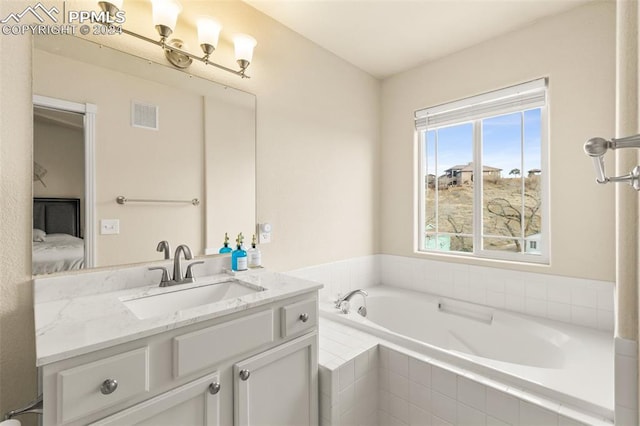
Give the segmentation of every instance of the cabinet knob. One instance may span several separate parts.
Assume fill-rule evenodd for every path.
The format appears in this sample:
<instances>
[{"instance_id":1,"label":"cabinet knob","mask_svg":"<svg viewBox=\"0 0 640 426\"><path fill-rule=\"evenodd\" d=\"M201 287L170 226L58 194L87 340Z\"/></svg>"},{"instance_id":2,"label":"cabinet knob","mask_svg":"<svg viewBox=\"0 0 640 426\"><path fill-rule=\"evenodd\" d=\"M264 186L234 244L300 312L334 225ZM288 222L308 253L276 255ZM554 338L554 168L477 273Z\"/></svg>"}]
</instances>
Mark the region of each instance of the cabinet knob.
<instances>
[{"instance_id":1,"label":"cabinet knob","mask_svg":"<svg viewBox=\"0 0 640 426\"><path fill-rule=\"evenodd\" d=\"M309 317L310 316L306 313L302 313L301 315L300 313L299 319L304 323L308 321Z\"/></svg>"},{"instance_id":2,"label":"cabinet knob","mask_svg":"<svg viewBox=\"0 0 640 426\"><path fill-rule=\"evenodd\" d=\"M220 383L214 382L209 385L209 393L213 395L217 394L220 391L221 387Z\"/></svg>"},{"instance_id":3,"label":"cabinet knob","mask_svg":"<svg viewBox=\"0 0 640 426\"><path fill-rule=\"evenodd\" d=\"M250 371L245 369L241 370L240 369L239 375L240 379L244 381L248 380L250 376Z\"/></svg>"},{"instance_id":4,"label":"cabinet knob","mask_svg":"<svg viewBox=\"0 0 640 426\"><path fill-rule=\"evenodd\" d=\"M107 379L101 384L100 388L100 392L104 395L108 395L112 393L117 389L118 385L118 383L116 379Z\"/></svg>"}]
</instances>

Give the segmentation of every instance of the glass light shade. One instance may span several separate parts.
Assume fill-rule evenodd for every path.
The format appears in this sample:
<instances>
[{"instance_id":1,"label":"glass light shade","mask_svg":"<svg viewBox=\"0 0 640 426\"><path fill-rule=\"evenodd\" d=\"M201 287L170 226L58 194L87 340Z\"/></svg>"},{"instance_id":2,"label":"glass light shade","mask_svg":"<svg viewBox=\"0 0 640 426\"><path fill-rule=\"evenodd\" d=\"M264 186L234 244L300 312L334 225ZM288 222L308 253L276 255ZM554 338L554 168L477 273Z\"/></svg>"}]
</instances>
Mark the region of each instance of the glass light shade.
<instances>
[{"instance_id":1,"label":"glass light shade","mask_svg":"<svg viewBox=\"0 0 640 426\"><path fill-rule=\"evenodd\" d=\"M176 25L178 16L182 9L180 3L175 0L151 0L152 6L153 22L155 26L159 25L168 27L173 31Z\"/></svg>"},{"instance_id":2,"label":"glass light shade","mask_svg":"<svg viewBox=\"0 0 640 426\"><path fill-rule=\"evenodd\" d=\"M198 39L200 44L207 44L217 48L218 43L219 39L219 35L222 28L219 22L211 18L200 18L197 22L198 35Z\"/></svg>"},{"instance_id":3,"label":"glass light shade","mask_svg":"<svg viewBox=\"0 0 640 426\"><path fill-rule=\"evenodd\" d=\"M239 34L234 37L235 56L237 61L247 61L249 64L252 60L253 52L254 48L257 44L257 41L252 37L248 35L243 34Z\"/></svg>"}]
</instances>

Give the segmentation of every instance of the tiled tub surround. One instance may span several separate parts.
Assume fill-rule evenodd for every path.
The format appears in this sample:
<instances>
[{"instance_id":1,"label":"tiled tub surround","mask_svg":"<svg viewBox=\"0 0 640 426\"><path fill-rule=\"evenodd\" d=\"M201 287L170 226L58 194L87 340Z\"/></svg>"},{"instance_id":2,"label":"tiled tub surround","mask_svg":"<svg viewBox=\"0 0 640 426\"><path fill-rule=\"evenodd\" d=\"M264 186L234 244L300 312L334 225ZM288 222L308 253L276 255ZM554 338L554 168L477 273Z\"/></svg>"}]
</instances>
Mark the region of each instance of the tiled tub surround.
<instances>
[{"instance_id":1,"label":"tiled tub surround","mask_svg":"<svg viewBox=\"0 0 640 426\"><path fill-rule=\"evenodd\" d=\"M584 327L586 332L597 333L601 330L605 336L613 336L613 283L443 262L438 261L387 255L373 255L305 268L289 272L295 276L321 282L326 286L320 293L320 301L328 302L352 289L375 287L382 284L454 299ZM459 376L482 384L484 391L485 411L478 409L479 405L468 405L457 393L453 398L450 383L448 391L432 389L427 392L432 410L423 413L425 407L410 399L402 398L384 387L387 379L380 379L381 394L390 398L380 397L380 424L453 424L529 424L536 425L559 424L611 424L612 412L608 402L605 411L599 409L583 411L572 404L535 393L510 383L473 372L418 352L412 352L410 348L387 342L382 346L393 347L398 352L453 373L456 378L454 385L457 389ZM344 364L361 356L365 349L347 346L348 350L340 356L335 356L343 342L327 343L324 318L321 323L321 377L327 377L326 369L334 376ZM324 424L339 424L335 420L352 413L338 400L330 399L333 411L324 404ZM496 410L496 404L502 404L510 418ZM347 326L343 334L362 333ZM409 417L403 416L405 404L410 408ZM410 374L407 379L410 385L413 379ZM442 402L448 408L441 412ZM394 406L397 415L390 414ZM479 415L473 422L471 415ZM414 392L419 388L411 385Z\"/></svg>"},{"instance_id":2,"label":"tiled tub surround","mask_svg":"<svg viewBox=\"0 0 640 426\"><path fill-rule=\"evenodd\" d=\"M288 272L295 276L323 283L325 287L320 293L320 300L330 300L353 289L370 287L381 284L413 290L507 310L612 332L614 327L614 284L609 282L469 265L417 258L388 255L372 255L309 267Z\"/></svg>"},{"instance_id":3,"label":"tiled tub surround","mask_svg":"<svg viewBox=\"0 0 640 426\"><path fill-rule=\"evenodd\" d=\"M36 334L36 361L38 366L80 355L187 325L216 318L319 289L320 284L264 270L252 271L231 276L222 272L229 267L229 256L200 258L206 263L194 269L197 283L162 288L158 287L160 279L159 271L148 271L149 266L170 266L169 262L108 269L53 276L43 276L34 279L34 311ZM263 291L182 310L145 319L138 319L121 301L128 299L167 291L176 291L231 279L237 279L251 285L263 287Z\"/></svg>"},{"instance_id":4,"label":"tiled tub surround","mask_svg":"<svg viewBox=\"0 0 640 426\"><path fill-rule=\"evenodd\" d=\"M320 408L322 425L359 425L363 426L380 425L444 425L494 426L515 425L540 426L566 426L587 425L610 426L614 423L607 419L589 415L515 387L506 385L406 348L359 330L321 317L320 326L320 381L321 393ZM369 386L377 388L377 397L373 396ZM371 406L377 406L377 412L372 412ZM377 377L370 376L377 369Z\"/></svg>"},{"instance_id":5,"label":"tiled tub surround","mask_svg":"<svg viewBox=\"0 0 640 426\"><path fill-rule=\"evenodd\" d=\"M605 332L522 315L407 290L384 286L371 287L366 301L368 314L366 319L356 313L362 299L352 299L350 314L344 315L329 302L320 303L322 316L359 329L405 348L464 370L554 401L605 418L613 418L613 338Z\"/></svg>"},{"instance_id":6,"label":"tiled tub surround","mask_svg":"<svg viewBox=\"0 0 640 426\"><path fill-rule=\"evenodd\" d=\"M321 318L319 343L320 421L321 426L353 425L372 426L378 424L379 375L378 348L379 340L373 336L325 319Z\"/></svg>"}]
</instances>

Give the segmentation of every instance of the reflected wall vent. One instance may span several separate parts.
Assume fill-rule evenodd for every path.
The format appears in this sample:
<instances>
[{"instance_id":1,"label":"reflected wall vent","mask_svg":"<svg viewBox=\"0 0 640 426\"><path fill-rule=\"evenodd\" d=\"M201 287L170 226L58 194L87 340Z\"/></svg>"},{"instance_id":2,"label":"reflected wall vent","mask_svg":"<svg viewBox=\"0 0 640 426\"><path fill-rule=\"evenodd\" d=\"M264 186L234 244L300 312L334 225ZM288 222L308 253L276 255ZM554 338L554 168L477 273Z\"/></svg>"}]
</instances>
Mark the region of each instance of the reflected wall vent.
<instances>
[{"instance_id":1,"label":"reflected wall vent","mask_svg":"<svg viewBox=\"0 0 640 426\"><path fill-rule=\"evenodd\" d=\"M153 130L159 130L159 107L155 105L146 104L133 101L131 110L132 118L132 126L135 127Z\"/></svg>"}]
</instances>

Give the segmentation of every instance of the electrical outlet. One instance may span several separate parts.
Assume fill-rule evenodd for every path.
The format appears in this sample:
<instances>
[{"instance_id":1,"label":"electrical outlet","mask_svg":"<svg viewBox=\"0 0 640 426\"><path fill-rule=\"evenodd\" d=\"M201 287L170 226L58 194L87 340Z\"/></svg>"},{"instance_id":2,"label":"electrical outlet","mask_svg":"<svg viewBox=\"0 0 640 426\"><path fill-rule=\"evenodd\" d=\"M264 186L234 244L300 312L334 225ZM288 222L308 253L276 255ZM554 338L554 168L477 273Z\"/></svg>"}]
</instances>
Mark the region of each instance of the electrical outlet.
<instances>
[{"instance_id":1,"label":"electrical outlet","mask_svg":"<svg viewBox=\"0 0 640 426\"><path fill-rule=\"evenodd\" d=\"M270 243L271 239L272 227L270 223L262 223L257 225L258 237L258 242L259 244L263 244Z\"/></svg>"},{"instance_id":2,"label":"electrical outlet","mask_svg":"<svg viewBox=\"0 0 640 426\"><path fill-rule=\"evenodd\" d=\"M119 219L102 219L100 222L100 235L108 235L119 234Z\"/></svg>"}]
</instances>

